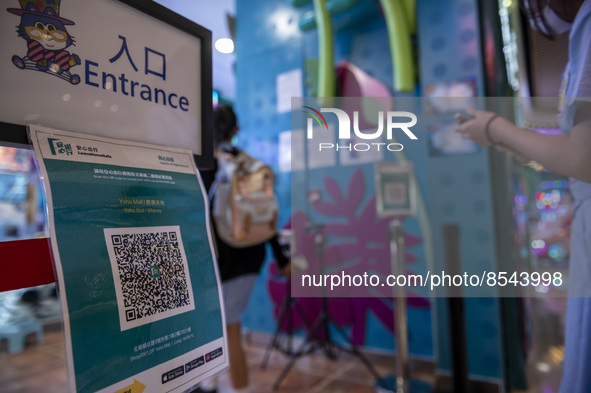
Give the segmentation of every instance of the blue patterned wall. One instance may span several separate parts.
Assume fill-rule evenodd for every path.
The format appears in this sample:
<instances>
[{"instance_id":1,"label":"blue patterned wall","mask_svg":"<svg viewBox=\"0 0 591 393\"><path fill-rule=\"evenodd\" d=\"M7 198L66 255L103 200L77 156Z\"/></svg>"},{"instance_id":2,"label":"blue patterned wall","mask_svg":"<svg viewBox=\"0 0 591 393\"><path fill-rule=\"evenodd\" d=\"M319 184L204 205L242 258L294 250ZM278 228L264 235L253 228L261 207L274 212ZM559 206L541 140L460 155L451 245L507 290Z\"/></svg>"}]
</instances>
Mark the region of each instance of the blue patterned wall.
<instances>
[{"instance_id":1,"label":"blue patterned wall","mask_svg":"<svg viewBox=\"0 0 591 393\"><path fill-rule=\"evenodd\" d=\"M236 68L237 96L235 106L241 129L238 135L238 144L273 167L276 176L276 189L280 205L280 226L284 226L290 217L291 174L279 172L277 157L279 132L291 130L291 113L277 114L276 78L278 74L295 69L303 69L304 63L303 38L297 26L299 13L285 1L267 0L236 0ZM261 271L260 277L250 300L249 307L243 318L243 325L248 329L270 333L274 331L276 324L273 314L273 305L266 287L269 275L266 265ZM278 27L286 28L282 35L277 33Z\"/></svg>"},{"instance_id":2,"label":"blue patterned wall","mask_svg":"<svg viewBox=\"0 0 591 393\"><path fill-rule=\"evenodd\" d=\"M277 114L276 78L278 74L298 68L305 69L306 58L317 58L317 37L315 32L301 33L296 26L301 10L295 10L284 0L237 0L236 72L237 86L236 108L241 126L239 144L272 165L278 174L277 189L282 210L279 224L287 222L290 212L291 174L278 172L277 149L279 133L291 129L291 113ZM414 162L420 186L426 195L432 225L437 267L443 267L441 229L445 223L458 223L461 228L463 269L469 272L492 268L495 263L495 242L487 151L467 155L430 157L427 137L418 142L405 145L405 151ZM418 0L418 44L420 83L417 92L419 96L427 85L474 76L480 95L482 76L475 0ZM386 27L377 2L364 0L355 12L335 19L336 43L336 60L346 59L388 86L392 86L392 67ZM466 301L466 317L470 374L493 379L503 378L498 300L493 298L473 298ZM436 310L434 321L429 309L409 309L409 322L411 334L410 349L415 356L436 357L441 370L450 371L450 352L445 299L433 299L431 306ZM250 329L270 333L274 331L273 305L267 290L268 270L264 267L243 322ZM371 313L367 319L365 345L386 350L393 348L393 336ZM321 187L324 176L333 175L343 190L350 177L333 170L318 170L308 186ZM417 249L417 270L426 271L423 249ZM404 226L410 232L421 234L416 219ZM371 179L372 166L362 168L367 179ZM373 184L367 184L367 198L373 194Z\"/></svg>"},{"instance_id":3,"label":"blue patterned wall","mask_svg":"<svg viewBox=\"0 0 591 393\"><path fill-rule=\"evenodd\" d=\"M496 268L496 257L492 197L488 159L488 151L482 149L479 153L453 156L431 157L428 161L427 168L430 200L429 204L434 236L434 246L438 265L444 267L443 255L442 226L447 223L460 224L462 270L479 274L484 270L491 271ZM422 88L438 83L459 80L472 77L476 80L478 95L483 96L482 60L480 54L480 41L477 20L477 2L473 0L418 1L418 43L420 50L420 71ZM499 301L494 298L467 298L465 304L469 367L469 374L502 379L502 346ZM439 366L442 370L450 370L449 332L445 299L437 299ZM495 295L489 292L484 296Z\"/></svg>"}]
</instances>

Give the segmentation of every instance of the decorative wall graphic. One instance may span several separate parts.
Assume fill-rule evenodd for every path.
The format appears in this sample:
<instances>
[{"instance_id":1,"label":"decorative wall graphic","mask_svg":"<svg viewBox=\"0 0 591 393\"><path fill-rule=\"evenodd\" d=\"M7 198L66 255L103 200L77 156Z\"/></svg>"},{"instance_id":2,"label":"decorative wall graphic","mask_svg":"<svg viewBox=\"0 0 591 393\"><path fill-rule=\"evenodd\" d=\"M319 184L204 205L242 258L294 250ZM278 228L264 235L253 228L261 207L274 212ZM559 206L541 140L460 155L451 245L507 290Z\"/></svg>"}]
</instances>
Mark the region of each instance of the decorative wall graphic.
<instances>
[{"instance_id":1,"label":"decorative wall graphic","mask_svg":"<svg viewBox=\"0 0 591 393\"><path fill-rule=\"evenodd\" d=\"M324 232L330 238L335 240L327 245L324 251L326 272L339 271L343 270L350 275L371 272L385 276L391 273L389 260L388 219L380 219L376 217L376 203L374 195L363 205L366 189L366 183L363 173L360 169L356 169L349 180L346 193L342 192L337 182L331 177L324 177L324 190L331 200L323 199L310 205L315 212L325 217ZM292 216L292 230L295 235L297 250L301 250L311 265L307 274L318 274L318 266L314 252L314 236L306 232L306 227L311 221L305 213L295 212ZM388 297L392 295L391 287L361 287L352 295L369 297L376 296ZM422 242L422 238L407 233L407 249L416 246ZM307 293L302 293L302 287L294 284L291 292L296 296L310 296L310 288L305 288ZM407 250L406 261L409 265L418 261L417 257ZM336 289L330 296L345 296L350 295L343 289ZM409 290L409 297L423 298L421 294ZM413 273L411 268L406 273Z\"/></svg>"},{"instance_id":2,"label":"decorative wall graphic","mask_svg":"<svg viewBox=\"0 0 591 393\"><path fill-rule=\"evenodd\" d=\"M0 12L0 60L0 121L15 126L15 143L27 145L26 125L32 122L62 129L75 129L82 133L183 148L188 147L194 152L199 166L210 166L213 162L211 119L212 96L211 89L211 32L156 3L139 0L99 0L87 2L72 0L6 0Z\"/></svg>"},{"instance_id":3,"label":"decorative wall graphic","mask_svg":"<svg viewBox=\"0 0 591 393\"><path fill-rule=\"evenodd\" d=\"M21 69L35 70L59 77L75 85L81 82L80 75L70 73L70 68L81 64L80 58L76 53L71 53L66 49L74 45L74 38L68 31L65 25L74 25L74 22L59 16L61 0L42 0L38 1L28 0L20 0L21 9L11 8L6 10L21 17L17 30L18 36L26 41L27 53L22 56L16 54L12 57L12 61L15 66Z\"/></svg>"},{"instance_id":4,"label":"decorative wall graphic","mask_svg":"<svg viewBox=\"0 0 591 393\"><path fill-rule=\"evenodd\" d=\"M324 191L333 201L321 200L312 204L313 210L329 218L329 222L325 224L325 235L335 239L333 244L328 244L325 250L326 271L344 270L347 274L353 275L371 271L378 274L390 274L388 234L388 219L376 218L375 197L370 198L365 204L362 203L366 189L363 172L357 168L351 177L346 192L343 193L334 179L330 177L324 177ZM329 298L328 303L331 312L340 326L351 326L353 342L360 345L365 344L369 313L373 314L388 331L393 332L394 326L391 297L392 293L391 288L360 288L366 297ZM303 250L303 255L309 263L310 267L306 274L317 274L318 265L314 251L314 235L306 233L305 228L312 222L306 213L299 211L292 215L291 227L297 243L296 250ZM277 319L280 305L285 297L287 284L286 279L281 277L275 263L269 266L270 278L267 282L267 287L274 306L274 314ZM321 310L321 301L317 298L301 297L298 301L309 320L313 321ZM408 300L409 307L417 309L430 309L430 300L411 290ZM422 241L421 237L406 232L405 239L408 249L420 245ZM297 312L291 310L292 328L296 330L305 327L305 322ZM416 274L411 267L419 259L410 251L406 251L407 274ZM284 319L282 329L288 331L289 327ZM293 293L298 294L294 284Z\"/></svg>"},{"instance_id":5,"label":"decorative wall graphic","mask_svg":"<svg viewBox=\"0 0 591 393\"><path fill-rule=\"evenodd\" d=\"M351 327L351 339L355 345L368 345L367 335L370 330L368 326L371 313L375 317L387 332L394 333L394 322L392 308L392 300L388 298L329 298L328 303L329 311L338 325L342 327ZM287 286L286 279L282 277L275 264L269 264L270 278L267 282L267 288L273 304L273 318L278 319L281 305L286 296L286 290ZM322 310L322 301L318 298L301 298L297 300L303 311L307 321L314 321ZM290 315L284 319L280 329L285 332L296 331L306 328L307 323L295 309L290 309ZM408 298L408 307L419 309L429 309L429 303L417 298ZM291 326L288 319L291 318Z\"/></svg>"}]
</instances>

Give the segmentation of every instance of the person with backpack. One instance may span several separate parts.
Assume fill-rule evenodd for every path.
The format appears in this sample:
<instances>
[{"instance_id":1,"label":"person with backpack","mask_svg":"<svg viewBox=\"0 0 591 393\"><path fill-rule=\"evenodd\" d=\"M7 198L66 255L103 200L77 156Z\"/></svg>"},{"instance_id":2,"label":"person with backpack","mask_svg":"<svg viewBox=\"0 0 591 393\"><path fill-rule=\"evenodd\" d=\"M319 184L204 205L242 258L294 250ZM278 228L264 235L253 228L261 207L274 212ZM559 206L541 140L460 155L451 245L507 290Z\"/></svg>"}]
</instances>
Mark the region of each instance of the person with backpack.
<instances>
[{"instance_id":1,"label":"person with backpack","mask_svg":"<svg viewBox=\"0 0 591 393\"><path fill-rule=\"evenodd\" d=\"M239 129L236 115L231 106L221 105L214 109L214 136L215 158L213 170L201 171L202 180L209 195L211 215L211 224L222 284L222 289L225 307L231 382L237 393L249 392L247 367L241 339L241 328L240 317L247 307L250 296L265 258L266 250L266 243L270 243L274 255L284 274L289 275L290 263L287 257L283 254L276 229L278 213L277 200L273 190L273 175L269 167L245 153L231 142ZM216 392L216 384L215 377L203 382L194 392Z\"/></svg>"}]
</instances>

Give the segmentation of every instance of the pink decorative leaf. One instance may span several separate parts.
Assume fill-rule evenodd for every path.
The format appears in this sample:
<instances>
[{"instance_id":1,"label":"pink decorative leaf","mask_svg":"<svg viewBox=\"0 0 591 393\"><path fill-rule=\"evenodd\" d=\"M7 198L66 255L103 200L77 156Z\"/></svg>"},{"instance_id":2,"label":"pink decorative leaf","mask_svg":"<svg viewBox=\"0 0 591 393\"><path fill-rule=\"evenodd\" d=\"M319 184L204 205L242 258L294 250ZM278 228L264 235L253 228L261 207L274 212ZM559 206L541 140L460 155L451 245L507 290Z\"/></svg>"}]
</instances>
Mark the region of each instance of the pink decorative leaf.
<instances>
[{"instance_id":1,"label":"pink decorative leaf","mask_svg":"<svg viewBox=\"0 0 591 393\"><path fill-rule=\"evenodd\" d=\"M343 257L341 252L338 247L330 246L332 247L325 247L322 255L324 259L325 269L333 266L338 265L343 262Z\"/></svg>"},{"instance_id":2,"label":"pink decorative leaf","mask_svg":"<svg viewBox=\"0 0 591 393\"><path fill-rule=\"evenodd\" d=\"M417 262L418 258L413 254L409 252L405 252L405 263L413 263Z\"/></svg>"},{"instance_id":3,"label":"pink decorative leaf","mask_svg":"<svg viewBox=\"0 0 591 393\"><path fill-rule=\"evenodd\" d=\"M335 202L340 203L343 201L343 196L341 192L340 188L338 184L334 178L330 177L325 177L324 182L325 188L327 192Z\"/></svg>"},{"instance_id":4,"label":"pink decorative leaf","mask_svg":"<svg viewBox=\"0 0 591 393\"><path fill-rule=\"evenodd\" d=\"M382 324L387 329L392 332L394 331L394 315L392 308L382 299L376 299L376 301L368 302L370 303L365 305L370 307L369 308L374 314Z\"/></svg>"},{"instance_id":5,"label":"pink decorative leaf","mask_svg":"<svg viewBox=\"0 0 591 393\"><path fill-rule=\"evenodd\" d=\"M315 203L311 206L314 210L323 215L331 217L337 217L342 216L346 214L346 210L342 205L329 203L327 202L320 201Z\"/></svg>"},{"instance_id":6,"label":"pink decorative leaf","mask_svg":"<svg viewBox=\"0 0 591 393\"><path fill-rule=\"evenodd\" d=\"M422 237L414 235L408 232L405 232L405 246L409 248L413 247L421 243L422 243Z\"/></svg>"},{"instance_id":7,"label":"pink decorative leaf","mask_svg":"<svg viewBox=\"0 0 591 393\"><path fill-rule=\"evenodd\" d=\"M365 190L365 183L362 170L358 168L354 173L349 183L347 191L347 197L346 210L354 213L361 202L363 198Z\"/></svg>"},{"instance_id":8,"label":"pink decorative leaf","mask_svg":"<svg viewBox=\"0 0 591 393\"><path fill-rule=\"evenodd\" d=\"M364 207L360 215L360 220L362 218L363 222L382 221L379 219L376 220L376 198L372 197L367 203Z\"/></svg>"},{"instance_id":9,"label":"pink decorative leaf","mask_svg":"<svg viewBox=\"0 0 591 393\"><path fill-rule=\"evenodd\" d=\"M388 234L389 218L383 219L377 217L375 205L375 197L371 197L365 205L361 205L366 192L364 175L361 169L356 169L349 181L345 196L335 180L328 177L324 179L325 191L333 201L321 201L312 205L315 211L333 220L324 226L324 232L328 239L323 251L324 271L320 271L313 234L306 230L311 222L305 213L298 211L292 215L292 231L295 235L297 255L305 257L309 265L306 274L314 275L323 274L345 274L350 275L379 274L384 276L392 273L390 263L390 250ZM387 286L360 287L356 296L365 296L360 298L352 297L351 288L336 287L331 291L330 296L344 296L340 299L329 298L329 307L338 325L351 325L354 342L363 345L368 311L373 312L382 323L392 326L393 318L392 301L376 298L366 298L366 296L375 296L391 299L393 295L392 288ZM276 317L288 283L280 275L276 265L269 268L271 275L268 288L272 295ZM321 299L305 297L297 300L312 321L321 313ZM418 261L417 257L407 249L422 243L422 237L409 233L405 233L405 263L409 266ZM430 301L408 287L406 291L408 306L416 308L430 308ZM305 296L319 296L327 291L316 287L305 288ZM404 274L416 274L410 269L406 269ZM299 323L305 325L300 317Z\"/></svg>"},{"instance_id":10,"label":"pink decorative leaf","mask_svg":"<svg viewBox=\"0 0 591 393\"><path fill-rule=\"evenodd\" d=\"M409 307L422 309L426 309L430 308L430 304L429 300L425 298L421 295L411 290L407 290L407 303Z\"/></svg>"},{"instance_id":11,"label":"pink decorative leaf","mask_svg":"<svg viewBox=\"0 0 591 393\"><path fill-rule=\"evenodd\" d=\"M278 307L286 296L286 289L287 287L286 282L279 281L271 279L267 282L267 286L271 299L276 307L277 309Z\"/></svg>"},{"instance_id":12,"label":"pink decorative leaf","mask_svg":"<svg viewBox=\"0 0 591 393\"><path fill-rule=\"evenodd\" d=\"M272 260L269 264L269 271L271 275L277 277L281 276L281 273L278 267L276 260Z\"/></svg>"},{"instance_id":13,"label":"pink decorative leaf","mask_svg":"<svg viewBox=\"0 0 591 393\"><path fill-rule=\"evenodd\" d=\"M357 228L352 227L351 225L338 223L331 223L325 225L325 230L327 234L328 232L331 236L342 237L350 237L356 235Z\"/></svg>"}]
</instances>

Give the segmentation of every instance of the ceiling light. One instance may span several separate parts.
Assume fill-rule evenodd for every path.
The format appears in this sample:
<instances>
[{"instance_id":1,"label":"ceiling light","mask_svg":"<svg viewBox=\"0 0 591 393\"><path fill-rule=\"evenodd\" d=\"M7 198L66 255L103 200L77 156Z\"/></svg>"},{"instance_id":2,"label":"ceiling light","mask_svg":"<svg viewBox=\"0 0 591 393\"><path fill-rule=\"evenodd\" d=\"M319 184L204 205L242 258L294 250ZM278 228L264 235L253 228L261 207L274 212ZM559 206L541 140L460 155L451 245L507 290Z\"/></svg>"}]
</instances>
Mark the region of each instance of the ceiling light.
<instances>
[{"instance_id":1,"label":"ceiling light","mask_svg":"<svg viewBox=\"0 0 591 393\"><path fill-rule=\"evenodd\" d=\"M223 38L219 39L215 42L215 49L222 53L232 53L234 50L234 44L231 38Z\"/></svg>"}]
</instances>

